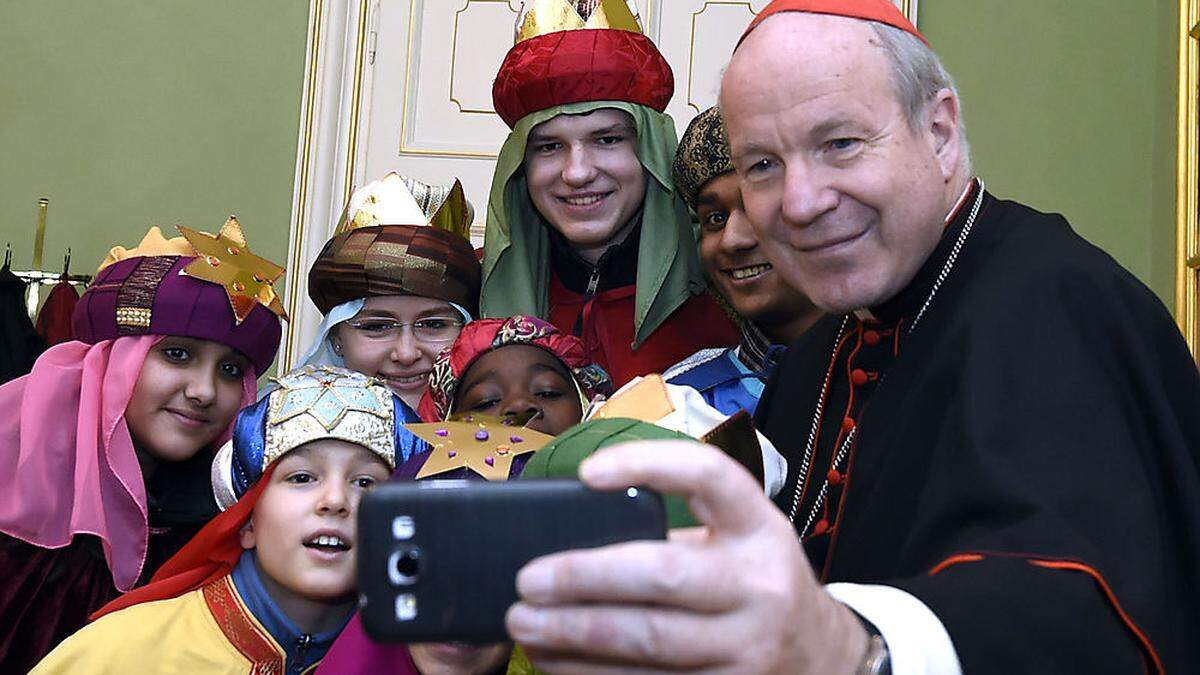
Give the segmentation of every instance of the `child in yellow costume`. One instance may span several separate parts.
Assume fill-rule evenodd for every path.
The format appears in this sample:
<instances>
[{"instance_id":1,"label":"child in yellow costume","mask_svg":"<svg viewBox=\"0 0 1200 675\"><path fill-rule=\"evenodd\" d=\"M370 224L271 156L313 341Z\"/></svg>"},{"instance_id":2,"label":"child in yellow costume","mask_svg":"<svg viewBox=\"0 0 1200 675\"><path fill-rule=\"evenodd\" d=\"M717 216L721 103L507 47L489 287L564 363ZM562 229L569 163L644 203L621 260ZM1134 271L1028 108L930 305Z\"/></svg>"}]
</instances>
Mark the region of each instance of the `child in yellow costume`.
<instances>
[{"instance_id":1,"label":"child in yellow costume","mask_svg":"<svg viewBox=\"0 0 1200 675\"><path fill-rule=\"evenodd\" d=\"M213 465L213 482L218 502L227 509L160 570L151 584L119 598L99 611L95 622L61 644L34 669L34 673L202 672L207 673L305 673L314 669L357 606L354 573L357 507L363 494L387 479L396 463L424 447L403 425L418 418L382 382L361 374L330 367L305 367L278 379L279 389L238 415L232 444L222 449Z\"/></svg>"}]
</instances>

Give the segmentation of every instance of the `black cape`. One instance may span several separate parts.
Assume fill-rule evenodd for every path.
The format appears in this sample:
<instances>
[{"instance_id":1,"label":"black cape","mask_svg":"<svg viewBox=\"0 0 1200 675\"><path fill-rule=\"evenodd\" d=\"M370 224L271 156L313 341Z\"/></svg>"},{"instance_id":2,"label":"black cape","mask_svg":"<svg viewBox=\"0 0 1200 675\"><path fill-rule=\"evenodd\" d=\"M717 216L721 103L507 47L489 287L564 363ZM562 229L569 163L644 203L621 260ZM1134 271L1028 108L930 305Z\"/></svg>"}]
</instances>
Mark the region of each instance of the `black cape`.
<instances>
[{"instance_id":1,"label":"black cape","mask_svg":"<svg viewBox=\"0 0 1200 675\"><path fill-rule=\"evenodd\" d=\"M12 272L6 263L0 270L0 384L12 380L29 373L35 360L46 348L46 343L36 331L27 313L24 296L27 285Z\"/></svg>"},{"instance_id":2,"label":"black cape","mask_svg":"<svg viewBox=\"0 0 1200 675\"><path fill-rule=\"evenodd\" d=\"M985 194L978 217L947 277L916 327L908 332L951 252L975 197L974 192L949 225L937 249L905 290L866 317L827 317L788 351L758 408L758 425L789 460L789 481L776 502L788 514L800 485L803 493L794 522L799 530L814 511L804 548L822 581L885 584L905 589L926 604L944 622L966 673L1193 671L1200 624L1200 479L1200 376L1179 331L1161 301L1110 257L1078 236L1064 219ZM799 475L826 373L830 385L807 477ZM831 472L831 455L852 428L855 434L841 463ZM845 326L833 366L834 343L844 319ZM813 509L824 484L826 507Z\"/></svg>"}]
</instances>

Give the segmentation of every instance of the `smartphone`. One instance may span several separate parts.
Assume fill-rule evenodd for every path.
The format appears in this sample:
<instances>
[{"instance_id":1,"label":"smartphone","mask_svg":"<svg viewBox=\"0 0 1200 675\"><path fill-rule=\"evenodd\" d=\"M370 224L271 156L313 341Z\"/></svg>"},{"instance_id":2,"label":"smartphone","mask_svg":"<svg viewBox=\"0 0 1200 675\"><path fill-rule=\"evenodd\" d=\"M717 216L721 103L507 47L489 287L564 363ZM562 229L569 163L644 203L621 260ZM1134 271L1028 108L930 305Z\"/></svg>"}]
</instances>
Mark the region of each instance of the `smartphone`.
<instances>
[{"instance_id":1,"label":"smartphone","mask_svg":"<svg viewBox=\"0 0 1200 675\"><path fill-rule=\"evenodd\" d=\"M380 642L496 642L508 639L504 626L505 611L517 600L515 577L520 568L533 558L558 551L595 547L625 541L666 539L666 518L662 499L657 493L637 486L614 492L593 491L578 481L549 479L493 482L442 480L386 484L365 496L359 507L357 568L362 622L368 635Z\"/></svg>"}]
</instances>

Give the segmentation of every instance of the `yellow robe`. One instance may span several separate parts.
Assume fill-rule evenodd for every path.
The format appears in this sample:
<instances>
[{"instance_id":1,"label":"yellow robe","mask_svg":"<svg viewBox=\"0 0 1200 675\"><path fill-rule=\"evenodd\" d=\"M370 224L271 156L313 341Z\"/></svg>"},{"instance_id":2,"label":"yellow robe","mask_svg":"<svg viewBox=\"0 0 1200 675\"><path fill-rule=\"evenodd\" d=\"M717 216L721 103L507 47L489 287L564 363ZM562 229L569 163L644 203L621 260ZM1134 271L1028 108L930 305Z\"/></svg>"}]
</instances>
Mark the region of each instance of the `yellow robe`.
<instances>
[{"instance_id":1,"label":"yellow robe","mask_svg":"<svg viewBox=\"0 0 1200 675\"><path fill-rule=\"evenodd\" d=\"M238 594L230 577L226 576L196 590L176 598L136 605L102 617L63 642L32 670L30 675L68 674L83 673L124 675L137 672L275 675L284 672L285 654L268 632L252 615Z\"/></svg>"}]
</instances>

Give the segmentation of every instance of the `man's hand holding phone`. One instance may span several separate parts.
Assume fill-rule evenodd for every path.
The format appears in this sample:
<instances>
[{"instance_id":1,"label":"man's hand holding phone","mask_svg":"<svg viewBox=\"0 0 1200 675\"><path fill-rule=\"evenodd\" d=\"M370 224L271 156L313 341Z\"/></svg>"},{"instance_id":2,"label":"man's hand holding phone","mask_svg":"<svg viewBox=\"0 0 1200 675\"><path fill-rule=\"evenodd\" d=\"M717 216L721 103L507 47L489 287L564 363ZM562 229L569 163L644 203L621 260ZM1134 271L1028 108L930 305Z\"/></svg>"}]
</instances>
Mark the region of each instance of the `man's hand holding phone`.
<instances>
[{"instance_id":1,"label":"man's hand holding phone","mask_svg":"<svg viewBox=\"0 0 1200 675\"><path fill-rule=\"evenodd\" d=\"M538 668L550 672L614 673L695 670L718 672L852 672L866 651L867 637L856 617L822 590L789 523L745 470L714 447L687 441L646 441L617 445L597 452L580 466L580 478L592 489L612 490L624 485L640 485L665 493L683 495L703 527L672 531L667 542L633 542L543 556L527 564L516 577L519 600L507 613L507 628Z\"/></svg>"}]
</instances>

